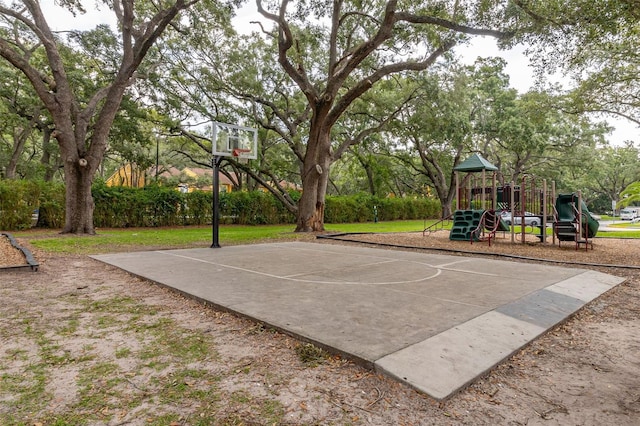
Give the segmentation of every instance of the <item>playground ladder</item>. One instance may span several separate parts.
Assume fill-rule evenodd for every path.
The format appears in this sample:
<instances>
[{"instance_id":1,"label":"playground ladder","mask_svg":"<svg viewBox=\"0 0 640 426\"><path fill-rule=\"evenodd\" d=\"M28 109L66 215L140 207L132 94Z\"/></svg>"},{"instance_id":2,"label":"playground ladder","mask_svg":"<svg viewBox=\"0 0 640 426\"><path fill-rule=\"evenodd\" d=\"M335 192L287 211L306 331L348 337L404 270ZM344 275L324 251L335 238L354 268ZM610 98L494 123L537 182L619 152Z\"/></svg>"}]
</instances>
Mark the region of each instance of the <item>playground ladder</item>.
<instances>
[{"instance_id":1,"label":"playground ladder","mask_svg":"<svg viewBox=\"0 0 640 426\"><path fill-rule=\"evenodd\" d=\"M571 241L575 242L575 247L577 251L581 243L584 244L587 251L590 243L593 250L593 245L592 241L590 242L588 237L588 233L584 226L582 224L582 218L579 211L573 203L572 204L575 216L574 220L569 221L567 220L562 221L557 219L558 218L558 214L554 206L554 211L556 219L554 223L554 231L560 247L562 241ZM582 216L586 216L583 213Z\"/></svg>"}]
</instances>

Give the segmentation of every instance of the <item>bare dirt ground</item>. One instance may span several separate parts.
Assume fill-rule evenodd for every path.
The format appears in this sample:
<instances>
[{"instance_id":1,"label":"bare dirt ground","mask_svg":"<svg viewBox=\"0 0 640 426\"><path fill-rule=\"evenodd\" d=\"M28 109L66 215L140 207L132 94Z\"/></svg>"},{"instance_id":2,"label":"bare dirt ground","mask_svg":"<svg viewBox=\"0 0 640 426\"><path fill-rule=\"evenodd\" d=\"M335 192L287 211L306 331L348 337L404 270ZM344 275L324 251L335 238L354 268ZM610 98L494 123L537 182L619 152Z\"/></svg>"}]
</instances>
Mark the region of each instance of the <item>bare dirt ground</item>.
<instances>
[{"instance_id":1,"label":"bare dirt ground","mask_svg":"<svg viewBox=\"0 0 640 426\"><path fill-rule=\"evenodd\" d=\"M439 402L380 375L335 357L322 358L316 367L303 357L305 347L291 338L241 318L219 312L84 256L55 256L34 252L41 270L0 270L0 425L204 425L208 424L253 425L271 424L372 425L637 425L640 417L640 270L593 267L629 280L582 309L567 322L554 329L445 402ZM572 246L510 245L507 238L492 245L451 242L439 235L390 234L357 236L361 240L416 246L499 252L529 257L640 266L640 240L595 240L593 251L575 251ZM0 237L0 260L8 250Z\"/></svg>"}]
</instances>

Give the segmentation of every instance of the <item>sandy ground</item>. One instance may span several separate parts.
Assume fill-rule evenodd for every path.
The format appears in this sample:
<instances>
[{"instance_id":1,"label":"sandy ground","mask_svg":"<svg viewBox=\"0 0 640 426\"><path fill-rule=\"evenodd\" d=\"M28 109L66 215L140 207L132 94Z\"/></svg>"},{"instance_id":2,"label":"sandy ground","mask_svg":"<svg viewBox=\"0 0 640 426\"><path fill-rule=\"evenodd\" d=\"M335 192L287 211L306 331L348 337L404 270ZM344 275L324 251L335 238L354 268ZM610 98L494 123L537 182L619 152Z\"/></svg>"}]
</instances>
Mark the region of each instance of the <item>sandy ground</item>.
<instances>
[{"instance_id":1,"label":"sandy ground","mask_svg":"<svg viewBox=\"0 0 640 426\"><path fill-rule=\"evenodd\" d=\"M117 362L124 381L120 399L136 397L140 405L124 404L79 412L81 416L92 419L88 424L121 425L164 424L150 422L168 411L177 417L166 425L224 424L411 425L637 425L640 418L640 275L639 269L592 267L606 272L627 277L627 281L585 307L581 311L445 402L438 402L403 385L335 357L316 367L305 366L296 354L297 342L286 335L264 330L252 322L202 306L162 288L84 256L51 256L33 252L41 267L37 273L26 269L0 271L0 379L0 419L14 419L4 424L54 424L57 414L80 410L78 401L85 385L78 378L80 361L47 366L45 387L53 396L27 413L20 412L6 385L7 377L29 376L28 364L40 356L29 334L22 333L25 322L66 350L92 352L85 363ZM217 355L189 363L189 368L200 368L216 374L216 395L167 403L162 398L167 389L153 385L182 367L183 360L166 356L163 370L142 369L135 346L131 346L131 356L117 358L117 346L140 339L124 328L104 327L104 312L76 306L94 306L102 300L134 300L141 308L152 307L156 316L174 321L184 333L197 330L210 339ZM358 240L418 247L508 253L512 255L601 264L640 265L640 240L596 240L592 251L577 251L569 243L562 248L529 244L511 246L508 237L489 248L486 243L474 244L451 242L441 236L416 234L358 235ZM68 319L76 311L81 327L69 334L53 333L52 328ZM267 401L282 408L278 418L265 414ZM6 247L0 251L0 259L5 259ZM27 355L17 357L18 349Z\"/></svg>"}]
</instances>

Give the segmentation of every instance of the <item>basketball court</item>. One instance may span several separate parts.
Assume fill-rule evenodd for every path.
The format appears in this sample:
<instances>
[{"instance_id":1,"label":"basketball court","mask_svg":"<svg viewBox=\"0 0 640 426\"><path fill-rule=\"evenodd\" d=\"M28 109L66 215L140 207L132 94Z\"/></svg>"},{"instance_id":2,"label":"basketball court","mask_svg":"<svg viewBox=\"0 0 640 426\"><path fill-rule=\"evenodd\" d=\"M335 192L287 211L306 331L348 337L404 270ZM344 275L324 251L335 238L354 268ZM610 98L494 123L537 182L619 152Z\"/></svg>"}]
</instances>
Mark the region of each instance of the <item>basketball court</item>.
<instances>
[{"instance_id":1,"label":"basketball court","mask_svg":"<svg viewBox=\"0 0 640 426\"><path fill-rule=\"evenodd\" d=\"M350 358L401 381L437 399L444 399L464 387L541 334L625 279L590 270L572 269L543 264L526 264L497 260L317 243L288 242L214 248L154 251L98 255L94 258L223 309L251 318Z\"/></svg>"}]
</instances>

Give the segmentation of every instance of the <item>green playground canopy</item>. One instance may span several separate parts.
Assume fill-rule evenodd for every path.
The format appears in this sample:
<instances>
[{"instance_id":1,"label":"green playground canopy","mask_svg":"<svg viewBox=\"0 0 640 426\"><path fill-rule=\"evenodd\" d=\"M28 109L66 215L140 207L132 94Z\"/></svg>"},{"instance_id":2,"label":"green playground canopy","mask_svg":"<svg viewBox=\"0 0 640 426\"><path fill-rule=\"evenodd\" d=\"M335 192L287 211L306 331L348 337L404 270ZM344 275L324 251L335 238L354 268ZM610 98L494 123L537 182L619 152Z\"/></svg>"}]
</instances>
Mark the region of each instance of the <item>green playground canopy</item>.
<instances>
[{"instance_id":1,"label":"green playground canopy","mask_svg":"<svg viewBox=\"0 0 640 426\"><path fill-rule=\"evenodd\" d=\"M479 154L476 153L471 156L461 163L454 167L454 171L470 172L491 171L498 171L498 167L497 167L489 162Z\"/></svg>"}]
</instances>

